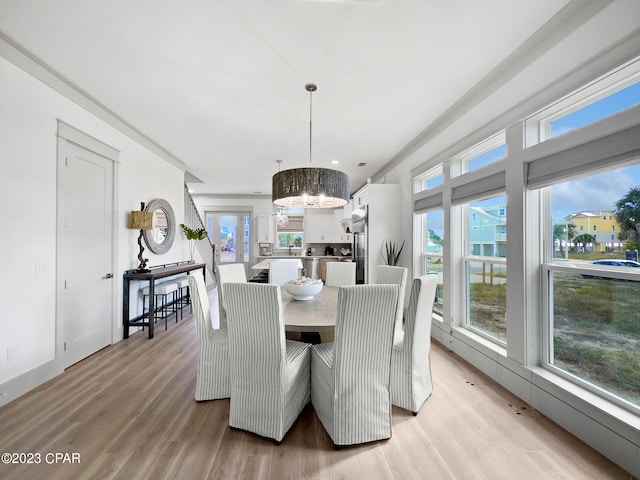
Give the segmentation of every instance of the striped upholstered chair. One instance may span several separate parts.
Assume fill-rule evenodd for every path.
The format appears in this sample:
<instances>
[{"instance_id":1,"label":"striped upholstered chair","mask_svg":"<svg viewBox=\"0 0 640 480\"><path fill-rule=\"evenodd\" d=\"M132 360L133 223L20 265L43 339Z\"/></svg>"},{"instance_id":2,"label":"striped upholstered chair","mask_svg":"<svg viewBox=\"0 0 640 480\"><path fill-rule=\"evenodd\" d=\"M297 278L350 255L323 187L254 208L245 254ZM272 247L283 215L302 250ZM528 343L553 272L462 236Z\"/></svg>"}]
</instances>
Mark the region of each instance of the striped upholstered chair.
<instances>
[{"instance_id":1,"label":"striped upholstered chair","mask_svg":"<svg viewBox=\"0 0 640 480\"><path fill-rule=\"evenodd\" d=\"M290 260L284 259L282 260L274 260L269 263L268 283L272 284L283 285L292 280L299 278L299 265L300 260Z\"/></svg>"},{"instance_id":2,"label":"striped upholstered chair","mask_svg":"<svg viewBox=\"0 0 640 480\"><path fill-rule=\"evenodd\" d=\"M202 271L192 271L189 276L189 287L195 321L198 350L197 377L196 382L195 397L196 401L230 398L229 363L229 345L227 328L213 329L208 295Z\"/></svg>"},{"instance_id":3,"label":"striped upholstered chair","mask_svg":"<svg viewBox=\"0 0 640 480\"><path fill-rule=\"evenodd\" d=\"M411 410L415 416L432 391L432 384L430 364L430 339L432 313L438 277L434 275L425 275L414 279L411 294L408 313L403 331L395 331L391 362L391 399L393 404L401 408Z\"/></svg>"},{"instance_id":4,"label":"striped upholstered chair","mask_svg":"<svg viewBox=\"0 0 640 480\"><path fill-rule=\"evenodd\" d=\"M396 331L402 330L403 325L404 302L406 287L408 269L404 267L383 265L378 266L376 284L395 284L399 285L399 298L396 315L395 327Z\"/></svg>"},{"instance_id":5,"label":"striped upholstered chair","mask_svg":"<svg viewBox=\"0 0 640 480\"><path fill-rule=\"evenodd\" d=\"M325 284L328 286L340 287L341 286L355 285L356 277L356 264L353 262L330 262L326 264L326 279Z\"/></svg>"},{"instance_id":6,"label":"striped upholstered chair","mask_svg":"<svg viewBox=\"0 0 640 480\"><path fill-rule=\"evenodd\" d=\"M216 269L216 278L218 299L219 315L219 326L226 329L227 317L225 305L225 298L223 284L229 282L247 282L244 264L240 263L231 264L219 265Z\"/></svg>"},{"instance_id":7,"label":"striped upholstered chair","mask_svg":"<svg viewBox=\"0 0 640 480\"><path fill-rule=\"evenodd\" d=\"M312 391L311 396L314 409L335 446L356 444L391 438L391 406L389 386L391 355L396 307L399 287L395 285L372 285L340 286L338 297L338 306L334 343L324 343L313 346L311 375Z\"/></svg>"},{"instance_id":8,"label":"striped upholstered chair","mask_svg":"<svg viewBox=\"0 0 640 480\"><path fill-rule=\"evenodd\" d=\"M281 287L277 285L254 283L226 283L225 287L230 345L231 371L231 396L229 422L230 427L249 431L273 439L278 445L310 399L310 344L286 340L282 312Z\"/></svg>"}]
</instances>

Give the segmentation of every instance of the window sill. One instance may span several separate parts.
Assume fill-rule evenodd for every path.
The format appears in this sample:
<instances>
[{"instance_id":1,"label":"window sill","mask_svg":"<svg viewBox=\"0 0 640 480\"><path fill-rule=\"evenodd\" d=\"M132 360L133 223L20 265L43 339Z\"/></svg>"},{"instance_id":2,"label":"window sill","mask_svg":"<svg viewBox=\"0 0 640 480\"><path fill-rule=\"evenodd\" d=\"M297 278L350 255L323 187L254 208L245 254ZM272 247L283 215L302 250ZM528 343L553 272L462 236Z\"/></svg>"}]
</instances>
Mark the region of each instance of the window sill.
<instances>
[{"instance_id":1,"label":"window sill","mask_svg":"<svg viewBox=\"0 0 640 480\"><path fill-rule=\"evenodd\" d=\"M453 337L464 342L490 358L497 358L497 356L507 357L507 349L504 347L480 335L465 327L452 327L452 334Z\"/></svg>"},{"instance_id":2,"label":"window sill","mask_svg":"<svg viewBox=\"0 0 640 480\"><path fill-rule=\"evenodd\" d=\"M623 436L636 443L640 429L640 416L636 413L600 396L593 392L545 368L538 366L531 369L533 376L532 381L534 385L567 404L571 405L600 423L609 427L612 420L623 423L629 430L628 434ZM619 428L613 429L619 432Z\"/></svg>"}]
</instances>

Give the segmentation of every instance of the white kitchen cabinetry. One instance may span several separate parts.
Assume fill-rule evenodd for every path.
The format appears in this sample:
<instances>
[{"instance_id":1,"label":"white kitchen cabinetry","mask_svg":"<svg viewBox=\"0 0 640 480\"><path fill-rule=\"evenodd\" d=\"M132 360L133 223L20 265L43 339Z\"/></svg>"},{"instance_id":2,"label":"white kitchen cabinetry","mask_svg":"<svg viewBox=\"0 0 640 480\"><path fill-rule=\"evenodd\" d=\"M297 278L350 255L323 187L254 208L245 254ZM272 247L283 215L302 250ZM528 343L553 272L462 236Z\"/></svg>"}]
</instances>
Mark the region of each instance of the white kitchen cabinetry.
<instances>
[{"instance_id":1,"label":"white kitchen cabinetry","mask_svg":"<svg viewBox=\"0 0 640 480\"><path fill-rule=\"evenodd\" d=\"M309 214L306 219L305 232L305 237L306 243L330 243L336 240L333 232L333 225L335 221L333 215L319 215Z\"/></svg>"},{"instance_id":2,"label":"white kitchen cabinetry","mask_svg":"<svg viewBox=\"0 0 640 480\"><path fill-rule=\"evenodd\" d=\"M335 211L324 209L316 211L307 210L305 217L305 243L347 243L351 241L344 238L344 231L340 223L343 213L341 209Z\"/></svg>"},{"instance_id":3,"label":"white kitchen cabinetry","mask_svg":"<svg viewBox=\"0 0 640 480\"><path fill-rule=\"evenodd\" d=\"M352 233L346 233L341 221L347 218L351 219L351 209L349 209L349 217L345 217L344 209L336 209L334 212L334 221L337 226L336 236L337 238L336 242L343 243L352 243ZM344 207L346 210L347 206Z\"/></svg>"},{"instance_id":4,"label":"white kitchen cabinetry","mask_svg":"<svg viewBox=\"0 0 640 480\"><path fill-rule=\"evenodd\" d=\"M353 201L352 199L349 203L342 208L342 217L345 219L352 219ZM341 210L336 210L337 213Z\"/></svg>"},{"instance_id":5,"label":"white kitchen cabinetry","mask_svg":"<svg viewBox=\"0 0 640 480\"><path fill-rule=\"evenodd\" d=\"M352 206L352 210L355 210L364 206L368 205L369 189L369 184L368 184L353 195Z\"/></svg>"},{"instance_id":6,"label":"white kitchen cabinetry","mask_svg":"<svg viewBox=\"0 0 640 480\"><path fill-rule=\"evenodd\" d=\"M274 221L270 215L258 215L257 218L257 239L258 243L274 243Z\"/></svg>"}]
</instances>

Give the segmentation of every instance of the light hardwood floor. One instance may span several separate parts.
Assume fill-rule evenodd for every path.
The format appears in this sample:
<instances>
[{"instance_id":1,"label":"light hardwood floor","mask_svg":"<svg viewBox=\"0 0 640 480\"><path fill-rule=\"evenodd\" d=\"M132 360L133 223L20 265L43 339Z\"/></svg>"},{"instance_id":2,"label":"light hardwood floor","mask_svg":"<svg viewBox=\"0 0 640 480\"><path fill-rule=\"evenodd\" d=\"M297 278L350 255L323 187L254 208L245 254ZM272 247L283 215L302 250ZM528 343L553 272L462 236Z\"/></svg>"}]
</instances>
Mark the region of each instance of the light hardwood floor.
<instances>
[{"instance_id":1,"label":"light hardwood floor","mask_svg":"<svg viewBox=\"0 0 640 480\"><path fill-rule=\"evenodd\" d=\"M197 402L193 399L197 353L194 325L191 315L176 324L171 321L168 332L160 328L150 341L142 331L69 368L65 373L0 409L0 452L40 453L40 464L20 465L0 464L0 479L184 479L398 479L485 479L489 480L566 479L632 479L631 475L522 402L442 346L434 343L432 350L433 394L415 418L409 412L393 407L391 440L335 450L309 404L280 445L249 433L228 428L229 400ZM51 463L54 453L79 454L80 463Z\"/></svg>"}]
</instances>

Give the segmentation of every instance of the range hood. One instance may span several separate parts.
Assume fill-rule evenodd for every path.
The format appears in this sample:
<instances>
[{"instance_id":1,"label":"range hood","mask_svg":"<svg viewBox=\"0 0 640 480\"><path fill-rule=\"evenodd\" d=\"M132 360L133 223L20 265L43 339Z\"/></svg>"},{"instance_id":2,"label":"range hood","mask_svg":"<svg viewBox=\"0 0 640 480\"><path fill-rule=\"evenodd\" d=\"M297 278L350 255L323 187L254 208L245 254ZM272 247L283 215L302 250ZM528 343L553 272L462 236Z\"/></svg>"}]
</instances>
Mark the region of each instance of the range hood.
<instances>
[{"instance_id":1,"label":"range hood","mask_svg":"<svg viewBox=\"0 0 640 480\"><path fill-rule=\"evenodd\" d=\"M352 233L352 219L350 218L345 218L340 221L341 225L343 228L345 233Z\"/></svg>"}]
</instances>

